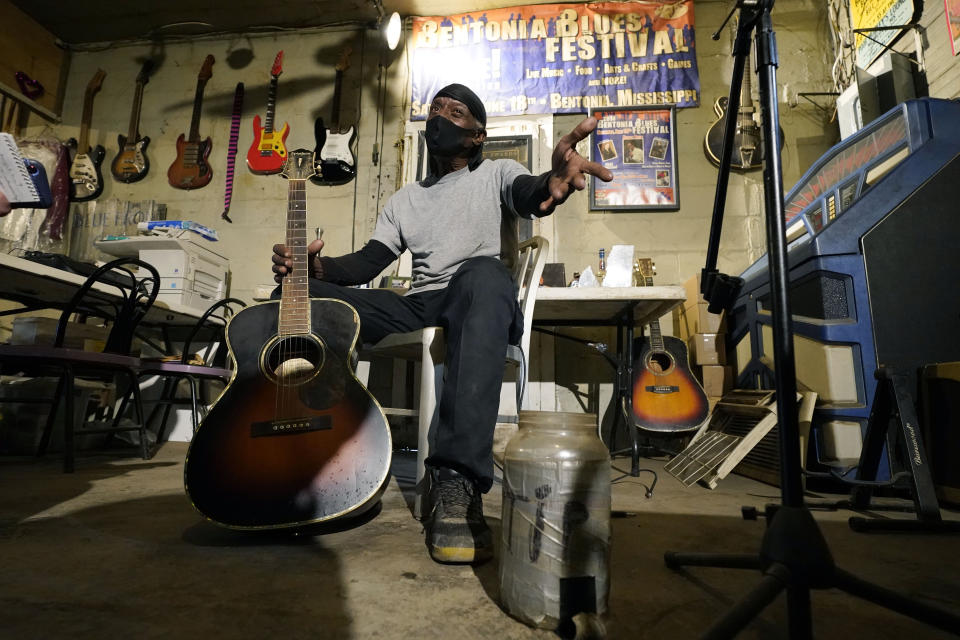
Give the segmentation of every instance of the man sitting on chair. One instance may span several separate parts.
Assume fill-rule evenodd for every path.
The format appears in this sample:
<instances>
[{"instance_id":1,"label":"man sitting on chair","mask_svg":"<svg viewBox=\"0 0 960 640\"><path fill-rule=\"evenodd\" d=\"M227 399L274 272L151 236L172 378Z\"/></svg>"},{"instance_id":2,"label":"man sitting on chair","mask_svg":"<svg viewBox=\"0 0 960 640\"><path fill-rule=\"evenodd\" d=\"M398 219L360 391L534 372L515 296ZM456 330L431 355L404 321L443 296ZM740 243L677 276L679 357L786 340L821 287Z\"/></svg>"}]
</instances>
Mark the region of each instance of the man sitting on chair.
<instances>
[{"instance_id":1,"label":"man sitting on chair","mask_svg":"<svg viewBox=\"0 0 960 640\"><path fill-rule=\"evenodd\" d=\"M445 376L438 402L439 419L426 464L430 481L429 514L426 518L426 542L433 560L445 563L484 562L492 556L492 535L482 515L482 495L494 484L492 448L507 346L522 338L523 322L510 272L502 262L501 224L515 229L516 217L547 216L574 191L585 187L587 173L609 182L612 172L579 156L574 147L596 127L596 119L587 118L559 141L553 153L551 170L535 177L514 160L483 160L481 152L486 133L486 111L477 94L461 84L452 84L438 91L431 104L424 132L431 168L426 180L400 188L384 205L371 240L359 251L336 258L319 256L324 243L319 239L310 244L310 296L344 300L359 313L361 339L371 344L392 333L408 332L431 326L442 327L446 344ZM408 248L413 256L412 289L404 297L387 290L348 288L372 280ZM274 245L273 269L277 283L289 272L292 263L285 245Z\"/></svg>"}]
</instances>

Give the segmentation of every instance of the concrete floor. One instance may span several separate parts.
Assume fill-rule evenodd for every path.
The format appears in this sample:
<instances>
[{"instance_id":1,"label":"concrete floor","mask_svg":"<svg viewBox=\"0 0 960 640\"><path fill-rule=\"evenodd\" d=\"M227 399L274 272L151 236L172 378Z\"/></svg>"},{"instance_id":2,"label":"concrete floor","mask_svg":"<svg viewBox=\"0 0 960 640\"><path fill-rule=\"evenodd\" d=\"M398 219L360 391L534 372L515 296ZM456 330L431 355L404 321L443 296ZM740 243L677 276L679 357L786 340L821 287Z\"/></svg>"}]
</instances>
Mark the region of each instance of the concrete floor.
<instances>
[{"instance_id":1,"label":"concrete floor","mask_svg":"<svg viewBox=\"0 0 960 640\"><path fill-rule=\"evenodd\" d=\"M498 606L496 560L481 567L435 565L423 546L421 525L410 516L411 456L399 455L380 513L361 526L319 536L257 535L226 531L204 521L189 505L181 484L186 444L168 442L151 461L82 456L75 474L62 474L59 459L0 459L0 638L41 638L557 638L553 632L529 628L506 615ZM663 462L643 459L643 465L661 471L653 498L643 496L649 473L613 484L614 509L628 514L613 519L609 638L695 638L758 580L755 571L695 568L676 573L664 567L664 550L756 552L765 525L739 519L742 504L760 505L779 499L778 489L736 476L728 477L714 492L698 486L686 488L661 470ZM956 536L854 533L845 524L850 512L815 512L838 565L864 578L960 614L960 578ZM814 630L816 638L936 638L952 636L835 590L813 592ZM739 637L748 638L786 638L789 632L783 595ZM499 485L484 502L489 523L498 530L500 510Z\"/></svg>"}]
</instances>

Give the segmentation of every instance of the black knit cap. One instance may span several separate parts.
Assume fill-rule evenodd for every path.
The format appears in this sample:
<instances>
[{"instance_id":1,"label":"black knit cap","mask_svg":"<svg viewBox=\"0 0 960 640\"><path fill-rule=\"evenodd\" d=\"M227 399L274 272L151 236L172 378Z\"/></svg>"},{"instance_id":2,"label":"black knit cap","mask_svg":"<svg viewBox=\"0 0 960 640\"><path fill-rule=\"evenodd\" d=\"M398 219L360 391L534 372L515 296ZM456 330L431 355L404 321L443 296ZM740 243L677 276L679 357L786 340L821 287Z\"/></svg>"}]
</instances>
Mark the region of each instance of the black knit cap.
<instances>
[{"instance_id":1,"label":"black knit cap","mask_svg":"<svg viewBox=\"0 0 960 640\"><path fill-rule=\"evenodd\" d=\"M487 121L486 112L482 100L469 88L462 84L454 83L446 86L436 93L436 97L448 97L459 101L465 104L473 115L478 121L482 127L485 127Z\"/></svg>"}]
</instances>

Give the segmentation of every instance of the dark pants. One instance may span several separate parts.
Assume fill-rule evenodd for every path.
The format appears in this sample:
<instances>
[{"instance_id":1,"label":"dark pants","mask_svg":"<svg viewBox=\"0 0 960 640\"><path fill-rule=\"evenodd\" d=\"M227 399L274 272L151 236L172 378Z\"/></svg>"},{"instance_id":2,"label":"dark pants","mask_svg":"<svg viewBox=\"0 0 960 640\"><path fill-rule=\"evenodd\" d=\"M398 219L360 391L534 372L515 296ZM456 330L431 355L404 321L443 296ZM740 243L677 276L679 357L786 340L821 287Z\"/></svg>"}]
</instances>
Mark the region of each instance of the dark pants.
<instances>
[{"instance_id":1,"label":"dark pants","mask_svg":"<svg viewBox=\"0 0 960 640\"><path fill-rule=\"evenodd\" d=\"M518 344L522 336L523 324L515 287L508 270L499 260L492 258L474 258L465 262L454 275L445 289L401 296L386 290L350 288L313 279L309 281L311 297L335 298L351 304L359 313L361 340L366 343L375 343L389 334L407 332L430 326L442 327L446 344L445 373L438 405L438 418L435 431L430 437L431 451L426 461L427 467L447 467L472 478L485 493L491 488L493 481L492 445L508 344Z\"/></svg>"}]
</instances>

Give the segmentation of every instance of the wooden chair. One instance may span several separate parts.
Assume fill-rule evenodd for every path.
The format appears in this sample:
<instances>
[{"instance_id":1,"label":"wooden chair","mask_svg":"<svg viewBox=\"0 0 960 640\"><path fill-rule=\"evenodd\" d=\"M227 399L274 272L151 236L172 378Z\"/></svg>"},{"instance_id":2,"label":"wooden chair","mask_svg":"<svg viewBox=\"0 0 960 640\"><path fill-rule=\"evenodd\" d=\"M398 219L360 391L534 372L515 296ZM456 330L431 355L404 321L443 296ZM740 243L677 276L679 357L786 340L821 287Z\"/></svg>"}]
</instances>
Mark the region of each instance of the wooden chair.
<instances>
[{"instance_id":1,"label":"wooden chair","mask_svg":"<svg viewBox=\"0 0 960 640\"><path fill-rule=\"evenodd\" d=\"M163 407L163 415L157 431L156 441L158 445L163 442L171 407L180 404L190 404L192 427L195 434L207 403L198 403L203 389L201 382L205 380L216 380L226 384L232 376L233 370L219 364L213 357L212 352L215 344L222 341L227 320L237 311L235 307L244 308L246 303L236 298L226 298L213 303L195 324L185 340L179 361L142 361L138 370L139 377L158 376L163 378L163 389L147 421L151 425L159 410ZM202 331L207 331L207 343L204 351L206 363L193 365L190 361L192 353L191 348ZM177 385L180 381L186 381L190 392L189 398L176 398ZM224 354L225 348L217 353Z\"/></svg>"},{"instance_id":2,"label":"wooden chair","mask_svg":"<svg viewBox=\"0 0 960 640\"><path fill-rule=\"evenodd\" d=\"M422 510L422 498L425 492L425 469L424 462L429 453L429 434L436 410L444 373L445 345L442 327L428 327L416 331L389 335L374 345L364 348L360 358L379 357L390 357L420 361L420 379L419 408L412 411L406 409L405 414L417 416L418 426L416 492L414 516L420 519ZM516 370L516 405L518 410L522 405L526 385L534 304L547 254L549 243L544 237L535 236L519 244L519 255L512 269L513 278L518 287L518 297L524 320L524 330L520 345L508 345L505 360L506 364Z\"/></svg>"},{"instance_id":3,"label":"wooden chair","mask_svg":"<svg viewBox=\"0 0 960 640\"><path fill-rule=\"evenodd\" d=\"M6 399L1 401L14 402L50 403L50 409L36 455L43 455L48 447L62 398L64 409L64 472L73 472L74 466L76 425L74 404L76 380L106 381L122 389L121 379L129 386L116 396L124 400L111 408L102 423L111 425L83 429L84 434L113 434L124 431L138 431L142 458L149 458L142 400L137 382L140 359L131 355L131 347L135 330L156 298L161 281L155 267L134 258L124 257L109 262L95 270L78 290L61 313L52 346L40 345L0 345L0 373L31 377L56 376L58 381L54 397ZM101 353L63 346L69 318L76 313L85 318L90 315L101 317L112 325ZM94 285L115 286L121 295L114 301L101 294ZM125 425L121 423L132 395L135 417L133 425ZM137 265L148 274L140 278L127 266Z\"/></svg>"}]
</instances>

